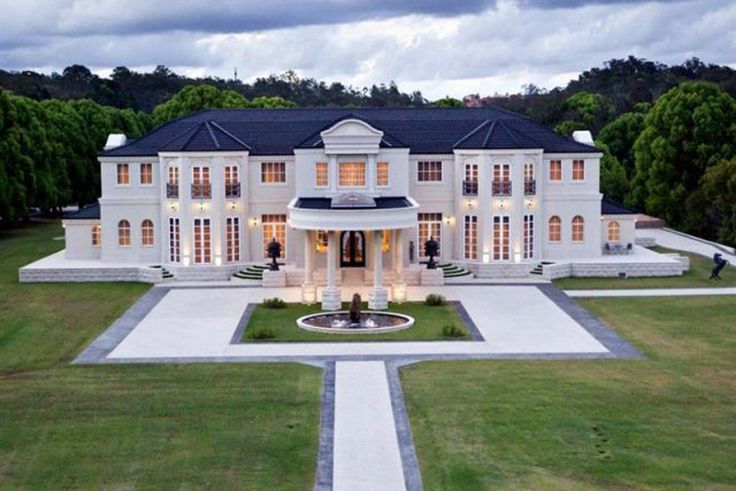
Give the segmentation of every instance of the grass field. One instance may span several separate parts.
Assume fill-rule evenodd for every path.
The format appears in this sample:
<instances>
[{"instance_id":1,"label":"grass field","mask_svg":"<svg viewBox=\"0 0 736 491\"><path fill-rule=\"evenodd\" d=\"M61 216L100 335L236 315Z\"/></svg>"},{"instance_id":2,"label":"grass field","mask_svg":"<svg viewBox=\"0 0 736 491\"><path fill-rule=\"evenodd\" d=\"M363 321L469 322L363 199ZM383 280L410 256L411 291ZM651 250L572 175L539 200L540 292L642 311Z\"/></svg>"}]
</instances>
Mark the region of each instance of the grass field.
<instances>
[{"instance_id":1,"label":"grass field","mask_svg":"<svg viewBox=\"0 0 736 491\"><path fill-rule=\"evenodd\" d=\"M453 304L429 307L420 302L407 302L402 304L390 304L387 311L405 314L415 318L415 325L408 329L390 333L368 334L338 334L322 333L303 330L296 325L297 318L309 314L321 312L320 305L309 306L291 303L284 309L270 309L258 304L243 334L242 342L322 342L393 341L419 340L423 341L442 340L469 340L470 336L447 338L442 335L442 327L449 324L464 328L465 324ZM248 339L248 332L259 331L267 327L274 333L274 338L261 340ZM347 310L349 306L344 302L343 309ZM363 303L363 310L367 310L367 304Z\"/></svg>"},{"instance_id":2,"label":"grass field","mask_svg":"<svg viewBox=\"0 0 736 491\"><path fill-rule=\"evenodd\" d=\"M319 369L298 365L156 365L79 367L67 365L81 349L150 287L139 284L17 284L17 267L62 248L64 242L52 239L63 234L59 225L38 225L0 234L0 489L312 489L316 462L321 376Z\"/></svg>"},{"instance_id":3,"label":"grass field","mask_svg":"<svg viewBox=\"0 0 736 491\"><path fill-rule=\"evenodd\" d=\"M424 482L427 490L541 489L733 489L736 485L736 362L736 304L733 297L585 299L582 303L646 352L646 360L508 361L428 362L402 369L401 376Z\"/></svg>"},{"instance_id":4,"label":"grass field","mask_svg":"<svg viewBox=\"0 0 736 491\"><path fill-rule=\"evenodd\" d=\"M652 250L663 253L672 252L690 257L690 270L685 272L679 277L640 278L564 278L552 281L555 285L562 289L615 289L638 288L696 288L729 287L736 286L736 267L732 265L726 267L721 273L722 280L709 280L713 264L712 259L707 257L683 251L673 250L655 246Z\"/></svg>"}]
</instances>

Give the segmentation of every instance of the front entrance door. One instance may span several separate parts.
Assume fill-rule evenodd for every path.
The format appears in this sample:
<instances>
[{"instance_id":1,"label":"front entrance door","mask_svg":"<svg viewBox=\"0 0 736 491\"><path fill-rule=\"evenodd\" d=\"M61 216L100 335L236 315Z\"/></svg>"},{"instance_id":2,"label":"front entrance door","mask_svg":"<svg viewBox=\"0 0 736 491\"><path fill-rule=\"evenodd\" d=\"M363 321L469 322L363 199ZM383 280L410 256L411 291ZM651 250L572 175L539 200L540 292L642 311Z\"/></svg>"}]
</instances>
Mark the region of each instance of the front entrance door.
<instances>
[{"instance_id":1,"label":"front entrance door","mask_svg":"<svg viewBox=\"0 0 736 491\"><path fill-rule=\"evenodd\" d=\"M341 234L341 254L340 267L365 267L365 237L363 232L357 231L346 231Z\"/></svg>"}]
</instances>

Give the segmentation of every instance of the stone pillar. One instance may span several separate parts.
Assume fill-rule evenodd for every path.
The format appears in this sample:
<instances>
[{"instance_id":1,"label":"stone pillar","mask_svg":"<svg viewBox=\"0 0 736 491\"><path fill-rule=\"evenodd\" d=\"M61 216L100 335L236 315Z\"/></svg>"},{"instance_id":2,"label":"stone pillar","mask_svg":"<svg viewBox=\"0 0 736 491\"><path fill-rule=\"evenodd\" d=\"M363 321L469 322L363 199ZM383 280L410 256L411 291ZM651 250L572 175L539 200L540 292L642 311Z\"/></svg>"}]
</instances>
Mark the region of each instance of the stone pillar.
<instances>
[{"instance_id":1,"label":"stone pillar","mask_svg":"<svg viewBox=\"0 0 736 491\"><path fill-rule=\"evenodd\" d=\"M380 230L373 231L373 248L374 256L373 260L374 270L374 283L373 288L369 296L369 309L374 310L385 310L388 306L388 291L383 287L383 283L382 238L382 234Z\"/></svg>"},{"instance_id":2,"label":"stone pillar","mask_svg":"<svg viewBox=\"0 0 736 491\"><path fill-rule=\"evenodd\" d=\"M328 238L327 265L327 285L322 292L322 310L339 310L341 306L341 294L340 289L336 287L336 268L338 247L336 233L335 231L328 231Z\"/></svg>"},{"instance_id":3,"label":"stone pillar","mask_svg":"<svg viewBox=\"0 0 736 491\"><path fill-rule=\"evenodd\" d=\"M394 279L392 285L392 300L397 303L403 303L406 299L406 284L403 279L403 234L401 228L394 231L393 257L394 259Z\"/></svg>"},{"instance_id":4,"label":"stone pillar","mask_svg":"<svg viewBox=\"0 0 736 491\"><path fill-rule=\"evenodd\" d=\"M304 281L302 287L302 303L310 305L315 303L317 299L316 290L316 286L314 282L314 239L315 233L309 230L305 230L304 245Z\"/></svg>"}]
</instances>

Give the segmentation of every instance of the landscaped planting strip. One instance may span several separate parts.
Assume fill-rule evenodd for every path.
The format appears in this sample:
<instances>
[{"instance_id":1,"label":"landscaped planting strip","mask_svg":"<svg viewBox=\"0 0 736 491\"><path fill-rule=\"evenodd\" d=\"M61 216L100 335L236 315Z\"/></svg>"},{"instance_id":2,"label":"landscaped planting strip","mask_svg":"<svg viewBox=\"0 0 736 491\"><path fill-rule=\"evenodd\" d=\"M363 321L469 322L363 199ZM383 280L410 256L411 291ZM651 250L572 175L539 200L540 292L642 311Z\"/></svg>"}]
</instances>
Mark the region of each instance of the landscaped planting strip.
<instances>
[{"instance_id":1,"label":"landscaped planting strip","mask_svg":"<svg viewBox=\"0 0 736 491\"><path fill-rule=\"evenodd\" d=\"M331 491L333 487L334 443L335 396L335 362L326 362L324 366L321 413L320 420L319 441L316 476L315 491Z\"/></svg>"},{"instance_id":2,"label":"landscaped planting strip","mask_svg":"<svg viewBox=\"0 0 736 491\"><path fill-rule=\"evenodd\" d=\"M398 439L404 477L405 485L407 491L420 491L423 489L422 480L409 420L398 371L398 364L393 362L385 363L395 427Z\"/></svg>"}]
</instances>

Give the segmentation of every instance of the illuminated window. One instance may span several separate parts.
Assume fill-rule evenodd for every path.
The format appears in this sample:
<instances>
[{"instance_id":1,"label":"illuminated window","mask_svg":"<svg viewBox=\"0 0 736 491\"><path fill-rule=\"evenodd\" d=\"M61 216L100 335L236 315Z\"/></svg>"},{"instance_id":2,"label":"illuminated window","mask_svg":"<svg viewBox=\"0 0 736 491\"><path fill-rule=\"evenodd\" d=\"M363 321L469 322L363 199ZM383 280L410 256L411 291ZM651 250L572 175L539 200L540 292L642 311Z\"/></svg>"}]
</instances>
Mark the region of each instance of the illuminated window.
<instances>
[{"instance_id":1,"label":"illuminated window","mask_svg":"<svg viewBox=\"0 0 736 491\"><path fill-rule=\"evenodd\" d=\"M261 216L262 228L263 254L263 258L268 258L268 244L274 237L281 245L281 259L286 258L286 215L282 214L267 214Z\"/></svg>"},{"instance_id":2,"label":"illuminated window","mask_svg":"<svg viewBox=\"0 0 736 491\"><path fill-rule=\"evenodd\" d=\"M420 182L442 182L442 161L419 161L417 167L417 180Z\"/></svg>"},{"instance_id":3,"label":"illuminated window","mask_svg":"<svg viewBox=\"0 0 736 491\"><path fill-rule=\"evenodd\" d=\"M561 220L559 216L551 216L548 224L549 228L548 233L550 242L561 242Z\"/></svg>"},{"instance_id":4,"label":"illuminated window","mask_svg":"<svg viewBox=\"0 0 736 491\"><path fill-rule=\"evenodd\" d=\"M316 181L315 183L316 187L327 187L329 184L329 168L327 162L317 162L315 165L315 173Z\"/></svg>"},{"instance_id":5,"label":"illuminated window","mask_svg":"<svg viewBox=\"0 0 736 491\"><path fill-rule=\"evenodd\" d=\"M181 259L180 244L180 219L176 217L169 217L169 262L179 263Z\"/></svg>"},{"instance_id":6,"label":"illuminated window","mask_svg":"<svg viewBox=\"0 0 736 491\"><path fill-rule=\"evenodd\" d=\"M194 218L194 264L207 264L211 263L211 226L209 218Z\"/></svg>"},{"instance_id":7,"label":"illuminated window","mask_svg":"<svg viewBox=\"0 0 736 491\"><path fill-rule=\"evenodd\" d=\"M328 248L328 232L324 230L318 230L316 236L316 241L315 248L316 252L321 253L326 253Z\"/></svg>"},{"instance_id":8,"label":"illuminated window","mask_svg":"<svg viewBox=\"0 0 736 491\"><path fill-rule=\"evenodd\" d=\"M225 198L239 198L241 193L241 189L239 179L239 169L237 165L229 165L225 167Z\"/></svg>"},{"instance_id":9,"label":"illuminated window","mask_svg":"<svg viewBox=\"0 0 736 491\"><path fill-rule=\"evenodd\" d=\"M551 160L549 168L549 180L558 182L562 180L562 162L559 160Z\"/></svg>"},{"instance_id":10,"label":"illuminated window","mask_svg":"<svg viewBox=\"0 0 736 491\"><path fill-rule=\"evenodd\" d=\"M389 252L390 250L390 231L386 230L382 230L382 252Z\"/></svg>"},{"instance_id":11,"label":"illuminated window","mask_svg":"<svg viewBox=\"0 0 736 491\"><path fill-rule=\"evenodd\" d=\"M140 166L140 185L151 185L153 182L153 172L151 163L141 163Z\"/></svg>"},{"instance_id":12,"label":"illuminated window","mask_svg":"<svg viewBox=\"0 0 736 491\"><path fill-rule=\"evenodd\" d=\"M130 223L126 220L120 220L118 224L118 238L119 246L126 247L131 246L131 232Z\"/></svg>"},{"instance_id":13,"label":"illuminated window","mask_svg":"<svg viewBox=\"0 0 736 491\"><path fill-rule=\"evenodd\" d=\"M205 167L196 166L192 168L192 199L211 199L210 167Z\"/></svg>"},{"instance_id":14,"label":"illuminated window","mask_svg":"<svg viewBox=\"0 0 736 491\"><path fill-rule=\"evenodd\" d=\"M523 259L530 259L533 257L534 239L534 215L524 215L523 232Z\"/></svg>"},{"instance_id":15,"label":"illuminated window","mask_svg":"<svg viewBox=\"0 0 736 491\"><path fill-rule=\"evenodd\" d=\"M125 163L118 163L117 166L117 185L130 185L129 164Z\"/></svg>"},{"instance_id":16,"label":"illuminated window","mask_svg":"<svg viewBox=\"0 0 736 491\"><path fill-rule=\"evenodd\" d=\"M261 162L261 183L286 183L286 162Z\"/></svg>"},{"instance_id":17,"label":"illuminated window","mask_svg":"<svg viewBox=\"0 0 736 491\"><path fill-rule=\"evenodd\" d=\"M145 247L149 247L154 245L154 227L153 222L149 219L144 219L141 224L141 245Z\"/></svg>"},{"instance_id":18,"label":"illuminated window","mask_svg":"<svg viewBox=\"0 0 736 491\"><path fill-rule=\"evenodd\" d=\"M585 181L585 169L584 160L573 160L572 165L572 181Z\"/></svg>"},{"instance_id":19,"label":"illuminated window","mask_svg":"<svg viewBox=\"0 0 736 491\"><path fill-rule=\"evenodd\" d=\"M418 213L418 235L419 257L426 257L424 254L424 247L426 242L432 237L439 245L438 256L441 254L441 241L442 219L442 213Z\"/></svg>"},{"instance_id":20,"label":"illuminated window","mask_svg":"<svg viewBox=\"0 0 736 491\"><path fill-rule=\"evenodd\" d=\"M509 238L510 220L509 216L503 216L495 215L493 218L493 260L509 260L510 256L510 245Z\"/></svg>"},{"instance_id":21,"label":"illuminated window","mask_svg":"<svg viewBox=\"0 0 736 491\"><path fill-rule=\"evenodd\" d=\"M469 260L478 260L478 221L477 216L465 215L464 218L464 259Z\"/></svg>"},{"instance_id":22,"label":"illuminated window","mask_svg":"<svg viewBox=\"0 0 736 491\"><path fill-rule=\"evenodd\" d=\"M572 223L572 242L582 242L584 239L584 218L578 215L573 218Z\"/></svg>"},{"instance_id":23,"label":"illuminated window","mask_svg":"<svg viewBox=\"0 0 736 491\"><path fill-rule=\"evenodd\" d=\"M389 162L377 162L376 173L376 186L381 187L385 187L389 185Z\"/></svg>"},{"instance_id":24,"label":"illuminated window","mask_svg":"<svg viewBox=\"0 0 736 491\"><path fill-rule=\"evenodd\" d=\"M339 185L346 187L362 187L366 185L366 166L365 162L339 162Z\"/></svg>"},{"instance_id":25,"label":"illuminated window","mask_svg":"<svg viewBox=\"0 0 736 491\"><path fill-rule=\"evenodd\" d=\"M230 262L235 262L240 261L240 230L239 217L226 217L226 229L227 261Z\"/></svg>"},{"instance_id":26,"label":"illuminated window","mask_svg":"<svg viewBox=\"0 0 736 491\"><path fill-rule=\"evenodd\" d=\"M507 164L493 164L492 194L499 196L507 196L511 195L510 166Z\"/></svg>"},{"instance_id":27,"label":"illuminated window","mask_svg":"<svg viewBox=\"0 0 736 491\"><path fill-rule=\"evenodd\" d=\"M174 186L178 186L179 182L179 168L175 166L172 166L168 168L168 182L169 184Z\"/></svg>"},{"instance_id":28,"label":"illuminated window","mask_svg":"<svg viewBox=\"0 0 736 491\"><path fill-rule=\"evenodd\" d=\"M97 224L96 224L92 226L92 243L93 247L101 247L102 238L101 233L101 225Z\"/></svg>"},{"instance_id":29,"label":"illuminated window","mask_svg":"<svg viewBox=\"0 0 736 491\"><path fill-rule=\"evenodd\" d=\"M617 221L613 221L608 224L607 237L608 235L608 242L620 242L620 226Z\"/></svg>"}]
</instances>

